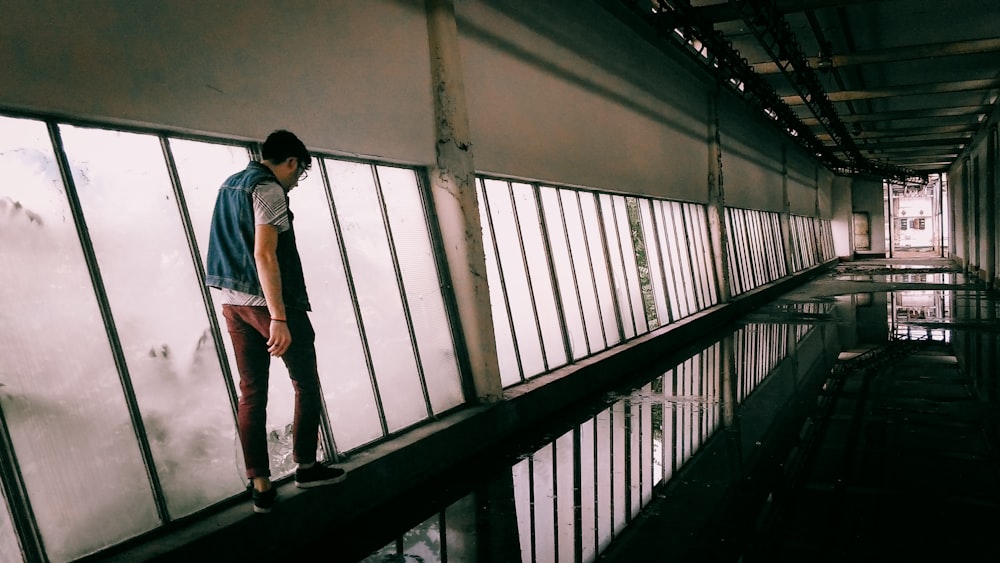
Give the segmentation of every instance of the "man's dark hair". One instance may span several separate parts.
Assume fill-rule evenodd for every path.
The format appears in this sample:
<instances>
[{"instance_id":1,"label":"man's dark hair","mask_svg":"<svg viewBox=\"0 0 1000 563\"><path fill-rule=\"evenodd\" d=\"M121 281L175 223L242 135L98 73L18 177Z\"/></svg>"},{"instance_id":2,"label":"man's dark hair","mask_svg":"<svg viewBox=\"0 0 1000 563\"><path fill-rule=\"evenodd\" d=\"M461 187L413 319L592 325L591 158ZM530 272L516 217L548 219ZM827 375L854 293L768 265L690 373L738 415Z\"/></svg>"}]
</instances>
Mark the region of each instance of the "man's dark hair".
<instances>
[{"instance_id":1,"label":"man's dark hair","mask_svg":"<svg viewBox=\"0 0 1000 563\"><path fill-rule=\"evenodd\" d=\"M298 159L301 165L306 169L311 168L311 156L302 141L294 134L286 130L276 130L267 137L262 146L262 158L274 164L280 164L290 157L294 157Z\"/></svg>"}]
</instances>

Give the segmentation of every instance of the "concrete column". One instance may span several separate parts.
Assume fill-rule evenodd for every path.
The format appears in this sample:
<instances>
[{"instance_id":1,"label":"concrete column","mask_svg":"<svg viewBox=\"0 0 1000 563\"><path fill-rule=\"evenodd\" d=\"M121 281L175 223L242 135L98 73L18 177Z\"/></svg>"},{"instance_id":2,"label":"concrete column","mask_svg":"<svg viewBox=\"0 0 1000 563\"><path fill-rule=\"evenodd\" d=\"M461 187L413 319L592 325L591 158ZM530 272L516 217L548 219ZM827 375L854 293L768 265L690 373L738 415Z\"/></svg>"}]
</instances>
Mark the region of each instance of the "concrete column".
<instances>
[{"instance_id":1,"label":"concrete column","mask_svg":"<svg viewBox=\"0 0 1000 563\"><path fill-rule=\"evenodd\" d=\"M779 217L784 247L783 253L786 267L786 271L789 275L793 273L793 264L790 253L793 251L791 226L790 221L790 203L788 193L787 143L783 143L781 156L782 160L782 203L783 209ZM800 245L804 242L800 240Z\"/></svg>"},{"instance_id":2,"label":"concrete column","mask_svg":"<svg viewBox=\"0 0 1000 563\"><path fill-rule=\"evenodd\" d=\"M430 186L438 220L469 365L473 397L477 402L494 402L502 399L502 387L497 356L475 182L475 175L457 27L452 0L426 0L426 6L436 130L436 162L429 170Z\"/></svg>"},{"instance_id":3,"label":"concrete column","mask_svg":"<svg viewBox=\"0 0 1000 563\"><path fill-rule=\"evenodd\" d=\"M1000 187L997 180L998 155L997 157L998 129L996 124L988 131L987 145L985 202L986 251L985 266L986 282L996 289L997 273L996 269L997 253L997 191Z\"/></svg>"},{"instance_id":4,"label":"concrete column","mask_svg":"<svg viewBox=\"0 0 1000 563\"><path fill-rule=\"evenodd\" d=\"M713 95L708 97L708 111L709 121L708 134L709 156L708 197L707 209L709 234L712 244L720 303L725 303L731 300L731 291L728 252L728 234L725 221L725 201L722 166L721 134L719 124L718 99L720 86L716 83L716 89Z\"/></svg>"}]
</instances>

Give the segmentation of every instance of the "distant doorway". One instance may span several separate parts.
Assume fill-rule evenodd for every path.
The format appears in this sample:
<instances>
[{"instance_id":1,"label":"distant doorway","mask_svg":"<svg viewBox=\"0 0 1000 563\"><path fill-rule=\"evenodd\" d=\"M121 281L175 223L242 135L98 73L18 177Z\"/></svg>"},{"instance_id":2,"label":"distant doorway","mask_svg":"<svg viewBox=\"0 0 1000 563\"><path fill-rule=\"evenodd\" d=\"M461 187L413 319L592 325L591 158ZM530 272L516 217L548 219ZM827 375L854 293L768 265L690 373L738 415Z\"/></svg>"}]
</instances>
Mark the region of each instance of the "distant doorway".
<instances>
[{"instance_id":1,"label":"distant doorway","mask_svg":"<svg viewBox=\"0 0 1000 563\"><path fill-rule=\"evenodd\" d=\"M857 251L871 251L870 218L868 212L855 212L853 215L853 229L854 249Z\"/></svg>"}]
</instances>

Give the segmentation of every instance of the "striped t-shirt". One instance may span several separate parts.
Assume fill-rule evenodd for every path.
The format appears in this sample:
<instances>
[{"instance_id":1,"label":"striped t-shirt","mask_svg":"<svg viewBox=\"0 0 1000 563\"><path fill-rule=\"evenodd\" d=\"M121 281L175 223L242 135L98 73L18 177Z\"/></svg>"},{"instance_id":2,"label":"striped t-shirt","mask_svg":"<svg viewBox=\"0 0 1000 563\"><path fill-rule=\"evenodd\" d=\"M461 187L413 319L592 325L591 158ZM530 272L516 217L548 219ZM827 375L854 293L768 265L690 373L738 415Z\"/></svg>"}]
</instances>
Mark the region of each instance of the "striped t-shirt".
<instances>
[{"instance_id":1,"label":"striped t-shirt","mask_svg":"<svg viewBox=\"0 0 1000 563\"><path fill-rule=\"evenodd\" d=\"M290 227L285 193L282 187L274 182L266 182L256 186L252 193L255 225L267 224L275 226L279 233L287 231ZM221 292L222 302L226 304L246 306L267 306L266 301L264 297L254 295L226 288L222 288Z\"/></svg>"}]
</instances>

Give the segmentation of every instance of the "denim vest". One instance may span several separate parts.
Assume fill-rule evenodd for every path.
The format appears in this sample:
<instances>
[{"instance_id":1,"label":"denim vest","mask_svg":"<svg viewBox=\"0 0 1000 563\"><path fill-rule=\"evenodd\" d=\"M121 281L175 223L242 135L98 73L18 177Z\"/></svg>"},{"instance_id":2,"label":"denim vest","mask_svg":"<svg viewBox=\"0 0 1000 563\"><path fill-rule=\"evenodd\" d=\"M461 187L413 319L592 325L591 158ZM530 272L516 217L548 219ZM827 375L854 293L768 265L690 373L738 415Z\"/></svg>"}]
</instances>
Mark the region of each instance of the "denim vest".
<instances>
[{"instance_id":1,"label":"denim vest","mask_svg":"<svg viewBox=\"0 0 1000 563\"><path fill-rule=\"evenodd\" d=\"M278 182L276 178L268 168L257 162L250 162L246 169L229 177L219 189L212 219L207 257L206 286L231 289L253 295L264 296L257 272L254 252L255 224L252 193L256 186L267 181ZM281 278L283 299L286 307L307 311L311 310L306 290L300 259L295 240L293 214L288 210L289 229L279 234L276 252Z\"/></svg>"}]
</instances>

